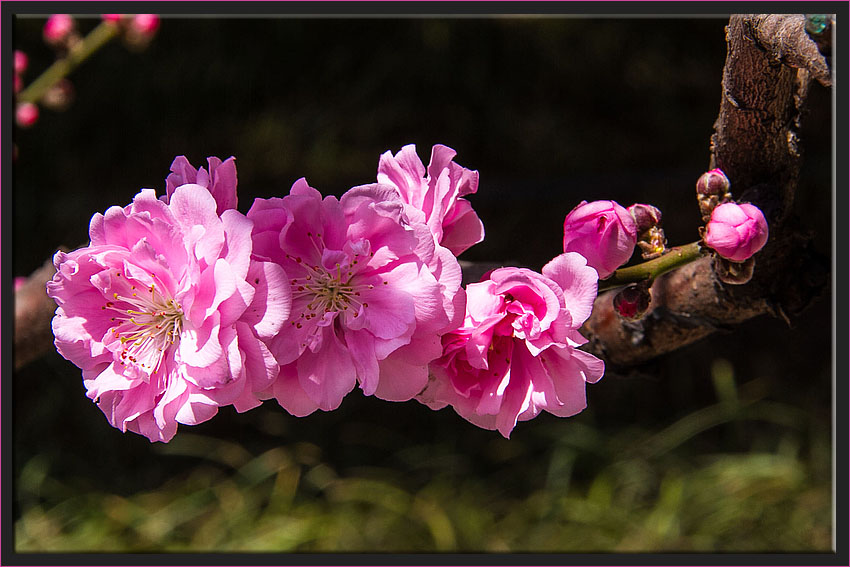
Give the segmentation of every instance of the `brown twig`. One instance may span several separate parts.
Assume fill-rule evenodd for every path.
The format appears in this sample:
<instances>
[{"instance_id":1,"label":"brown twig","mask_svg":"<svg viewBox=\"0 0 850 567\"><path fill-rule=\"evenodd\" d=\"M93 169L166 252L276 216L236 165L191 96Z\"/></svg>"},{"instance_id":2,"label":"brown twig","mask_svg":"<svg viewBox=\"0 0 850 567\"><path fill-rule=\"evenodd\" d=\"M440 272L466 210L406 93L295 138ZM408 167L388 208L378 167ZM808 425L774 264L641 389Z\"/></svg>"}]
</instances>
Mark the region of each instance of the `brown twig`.
<instances>
[{"instance_id":1,"label":"brown twig","mask_svg":"<svg viewBox=\"0 0 850 567\"><path fill-rule=\"evenodd\" d=\"M46 293L46 283L51 280L56 271L50 258L39 268L29 276L27 280L15 293L15 312L14 355L15 369L18 369L50 350L53 345L53 337L50 323L56 308L56 304Z\"/></svg>"}]
</instances>

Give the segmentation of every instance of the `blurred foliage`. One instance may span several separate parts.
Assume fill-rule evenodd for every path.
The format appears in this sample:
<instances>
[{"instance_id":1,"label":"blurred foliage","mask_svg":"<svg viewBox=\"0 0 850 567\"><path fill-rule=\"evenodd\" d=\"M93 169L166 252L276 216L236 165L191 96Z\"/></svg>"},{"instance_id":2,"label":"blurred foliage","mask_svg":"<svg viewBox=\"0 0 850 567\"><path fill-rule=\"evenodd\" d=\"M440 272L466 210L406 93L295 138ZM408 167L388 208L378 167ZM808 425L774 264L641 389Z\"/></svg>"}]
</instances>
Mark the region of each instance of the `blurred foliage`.
<instances>
[{"instance_id":1,"label":"blurred foliage","mask_svg":"<svg viewBox=\"0 0 850 567\"><path fill-rule=\"evenodd\" d=\"M245 447L254 445L183 430L170 444L154 446L149 458L160 461L190 457L195 463L154 488L123 495L94 486L73 486L78 479L59 480L51 469L64 466L44 454L33 455L23 468L19 488L25 511L15 526L18 551L398 551L566 552L585 551L806 551L827 549L831 546L828 424L788 404L750 398L761 390L755 379L737 391L728 361L720 360L726 370L713 370L719 401L655 430L631 426L615 432L602 432L584 417L519 425L520 440L507 441L492 434L475 435L483 444L472 451L466 438L427 439L355 417L353 423L338 419L332 426L350 450L374 455L354 465L344 456L326 454L321 445L292 435L279 436L281 444L255 453ZM740 453L706 453L695 449L691 439L710 429L734 437L749 437ZM271 431L293 419L272 412L258 415ZM766 425L772 434L747 435L747 429Z\"/></svg>"},{"instance_id":2,"label":"blurred foliage","mask_svg":"<svg viewBox=\"0 0 850 567\"><path fill-rule=\"evenodd\" d=\"M545 415L517 426L510 441L466 423L449 410L434 412L416 403L390 404L352 392L339 410L295 419L270 402L241 416L228 407L206 424L183 428L167 446L113 430L85 395L78 370L54 353L15 373L13 451L15 542L17 551L825 551L832 546L830 340L830 309L825 300L788 326L764 317L628 372L610 367L603 381L588 388L589 409L570 420ZM162 190L172 157L185 153L196 166L208 155L238 156L240 208L245 213L254 197L281 196L299 176L327 194L374 180L379 154L414 142L426 163L432 143L455 147L460 164L481 171L480 193L471 198L487 229L487 238L462 258L540 267L560 251L563 216L583 198L648 202L660 207L671 244L695 240L699 213L691 196L696 178L705 170L725 54L724 19L480 18L379 19L166 18L149 50L135 54L112 44L74 73L77 102L63 114L45 111L35 128L15 133L13 268L16 275L30 273L59 246L86 243L88 220L95 211L127 203L141 186ZM802 142L807 154L797 205L805 225L818 228L818 250L830 254L830 91L814 86ZM14 25L15 46L30 54L29 80L53 58L40 39L41 18L19 18Z\"/></svg>"}]
</instances>

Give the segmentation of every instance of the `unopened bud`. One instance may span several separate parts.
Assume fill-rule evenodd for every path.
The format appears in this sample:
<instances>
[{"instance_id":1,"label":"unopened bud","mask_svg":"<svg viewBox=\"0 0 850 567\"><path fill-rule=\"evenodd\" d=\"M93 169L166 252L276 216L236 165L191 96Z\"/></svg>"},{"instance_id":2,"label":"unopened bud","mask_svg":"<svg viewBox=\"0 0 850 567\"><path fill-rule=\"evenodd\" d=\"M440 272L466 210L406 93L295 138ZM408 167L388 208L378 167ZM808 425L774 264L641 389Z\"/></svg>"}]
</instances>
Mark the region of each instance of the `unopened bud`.
<instances>
[{"instance_id":1,"label":"unopened bud","mask_svg":"<svg viewBox=\"0 0 850 567\"><path fill-rule=\"evenodd\" d=\"M114 24L118 24L121 20L123 16L122 14L102 14L101 17L103 21L109 23Z\"/></svg>"},{"instance_id":2,"label":"unopened bud","mask_svg":"<svg viewBox=\"0 0 850 567\"><path fill-rule=\"evenodd\" d=\"M67 14L53 14L48 19L43 29L43 35L46 42L53 46L64 46L71 36L75 29L76 24L73 18Z\"/></svg>"},{"instance_id":3,"label":"unopened bud","mask_svg":"<svg viewBox=\"0 0 850 567\"><path fill-rule=\"evenodd\" d=\"M646 281L635 284L631 284L625 287L618 292L613 299L613 306L618 315L623 318L630 321L636 321L642 318L646 313L649 307L651 300L649 289L650 282Z\"/></svg>"},{"instance_id":4,"label":"unopened bud","mask_svg":"<svg viewBox=\"0 0 850 567\"><path fill-rule=\"evenodd\" d=\"M27 70L28 64L28 57L24 52L19 50L15 50L13 55L14 63L14 72L17 74L21 74Z\"/></svg>"},{"instance_id":5,"label":"unopened bud","mask_svg":"<svg viewBox=\"0 0 850 567\"><path fill-rule=\"evenodd\" d=\"M23 86L23 80L19 74L15 74L13 80L13 89L15 94L16 94L22 90Z\"/></svg>"},{"instance_id":6,"label":"unopened bud","mask_svg":"<svg viewBox=\"0 0 850 567\"><path fill-rule=\"evenodd\" d=\"M637 234L640 236L651 228L660 225L662 216L660 210L651 205L643 204L634 204L627 208L635 222Z\"/></svg>"},{"instance_id":7,"label":"unopened bud","mask_svg":"<svg viewBox=\"0 0 850 567\"><path fill-rule=\"evenodd\" d=\"M53 110L60 111L67 109L73 100L74 96L74 91L72 83L67 79L63 78L54 85L48 89L46 93L42 96L41 102L47 107Z\"/></svg>"},{"instance_id":8,"label":"unopened bud","mask_svg":"<svg viewBox=\"0 0 850 567\"><path fill-rule=\"evenodd\" d=\"M760 209L754 205L747 203L740 204L732 202L727 202L719 205L713 210L705 231L703 241L706 246L713 249L718 255L734 262L743 262L761 249L767 241L769 233L766 219Z\"/></svg>"},{"instance_id":9,"label":"unopened bud","mask_svg":"<svg viewBox=\"0 0 850 567\"><path fill-rule=\"evenodd\" d=\"M704 221L708 221L714 208L719 204L727 201L731 199L730 183L724 172L720 169L713 169L703 174L698 180L696 184L696 192L701 214Z\"/></svg>"},{"instance_id":10,"label":"unopened bud","mask_svg":"<svg viewBox=\"0 0 850 567\"><path fill-rule=\"evenodd\" d=\"M157 30L160 24L160 19L158 15L152 14L136 14L131 21L131 28L145 35L153 35Z\"/></svg>"},{"instance_id":11,"label":"unopened bud","mask_svg":"<svg viewBox=\"0 0 850 567\"><path fill-rule=\"evenodd\" d=\"M662 215L660 210L651 205L643 204L634 204L628 208L630 214L635 221L636 229L638 236L637 245L641 248L643 259L653 259L663 254L666 249L666 239L663 231L660 227Z\"/></svg>"},{"instance_id":12,"label":"unopened bud","mask_svg":"<svg viewBox=\"0 0 850 567\"><path fill-rule=\"evenodd\" d=\"M736 285L740 285L745 284L751 280L754 271L755 259L751 257L742 262L734 262L726 259L719 256L715 256L713 262L714 271L719 280L727 284Z\"/></svg>"},{"instance_id":13,"label":"unopened bud","mask_svg":"<svg viewBox=\"0 0 850 567\"><path fill-rule=\"evenodd\" d=\"M21 128L29 128L37 122L39 114L38 108L34 103L24 102L17 105L15 114L16 122Z\"/></svg>"},{"instance_id":14,"label":"unopened bud","mask_svg":"<svg viewBox=\"0 0 850 567\"><path fill-rule=\"evenodd\" d=\"M137 14L131 19L124 38L128 47L137 50L143 50L149 45L159 27L160 23L159 15L151 14Z\"/></svg>"}]
</instances>

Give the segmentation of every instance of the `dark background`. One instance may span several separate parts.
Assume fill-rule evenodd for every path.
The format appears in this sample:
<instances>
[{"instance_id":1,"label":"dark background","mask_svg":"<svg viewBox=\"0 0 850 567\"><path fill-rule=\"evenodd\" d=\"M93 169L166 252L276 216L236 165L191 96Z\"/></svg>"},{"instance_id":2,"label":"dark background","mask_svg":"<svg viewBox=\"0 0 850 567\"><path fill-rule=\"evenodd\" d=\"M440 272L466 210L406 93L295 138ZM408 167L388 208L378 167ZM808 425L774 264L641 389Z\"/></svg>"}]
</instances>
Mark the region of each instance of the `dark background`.
<instances>
[{"instance_id":1,"label":"dark background","mask_svg":"<svg viewBox=\"0 0 850 567\"><path fill-rule=\"evenodd\" d=\"M375 180L379 154L413 142L426 165L432 144L443 143L458 151L457 163L480 172L480 191L470 199L485 225L486 239L460 258L540 268L561 250L563 216L581 200L614 199L625 205L643 201L661 208L670 245L696 241L699 217L693 193L694 182L708 166L709 140L719 105L727 18L610 18L246 19L165 17L155 41L143 52L128 50L115 41L97 53L72 75L77 100L63 113L45 110L32 130L15 130L13 261L14 275L28 275L62 246L85 245L89 218L113 205L126 205L142 186L162 191L173 156L185 154L197 168L208 155L237 157L240 211L246 212L255 197L283 196L299 176L327 195ZM174 450L113 429L85 395L79 371L54 352L14 374L14 471L20 487L36 461L66 492L30 489L16 493L15 518L37 507L52 509L68 494L112 494L128 498L189 476L196 467L212 465L176 442L186 433L234 443L255 455L274 447L314 447L318 459L343 477L385 477L413 492L437 479L479 479L482 487L498 487L495 498L523 499L543 488L557 491L558 447L570 447L572 485L587 486L635 439L647 438L719 401L721 369L732 368L739 395L765 402L792 421L750 418L704 428L660 459L642 481L646 502L654 502L669 470L684 470L713 456L778 452L792 439L806 471L803 486L828 492L831 403L831 319L827 296L787 326L782 320L762 317L633 370L612 369L599 384L588 386L588 411L570 420L545 415L517 426L510 441L472 426L448 410L433 412L415 402L391 404L353 392L337 411L296 419L271 402L242 416L227 408L205 425L179 428ZM806 158L794 207L815 232L818 251L830 255L831 92L814 84L801 142ZM742 530L751 541L673 540L663 545L717 549L828 546L828 539L791 541L775 535L769 518ZM40 36L43 19L18 19L14 25L14 43L31 57L27 83L54 59ZM812 514L821 533L830 532L830 509L822 501ZM299 496L321 498L322 490L303 483Z\"/></svg>"}]
</instances>

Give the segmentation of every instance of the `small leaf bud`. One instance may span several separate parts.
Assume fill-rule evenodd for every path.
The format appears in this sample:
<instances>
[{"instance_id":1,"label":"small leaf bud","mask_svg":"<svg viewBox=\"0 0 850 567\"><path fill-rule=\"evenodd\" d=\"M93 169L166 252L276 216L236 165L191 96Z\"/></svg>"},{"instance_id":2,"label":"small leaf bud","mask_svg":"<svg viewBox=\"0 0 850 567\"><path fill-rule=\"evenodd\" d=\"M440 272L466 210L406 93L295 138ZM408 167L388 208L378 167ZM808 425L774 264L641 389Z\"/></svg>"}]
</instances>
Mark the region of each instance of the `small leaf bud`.
<instances>
[{"instance_id":1,"label":"small leaf bud","mask_svg":"<svg viewBox=\"0 0 850 567\"><path fill-rule=\"evenodd\" d=\"M664 254L667 249L666 244L666 237L662 228L656 226L649 229L641 238L637 243L642 252L642 258L648 260L656 258Z\"/></svg>"},{"instance_id":2,"label":"small leaf bud","mask_svg":"<svg viewBox=\"0 0 850 567\"><path fill-rule=\"evenodd\" d=\"M651 228L660 225L662 216L660 210L651 205L636 203L627 208L635 222L637 234L641 235L646 232Z\"/></svg>"},{"instance_id":3,"label":"small leaf bud","mask_svg":"<svg viewBox=\"0 0 850 567\"><path fill-rule=\"evenodd\" d=\"M713 210L718 204L726 202L732 198L729 180L721 169L713 169L703 174L698 180L696 184L696 192L701 214L704 221L708 221Z\"/></svg>"},{"instance_id":4,"label":"small leaf bud","mask_svg":"<svg viewBox=\"0 0 850 567\"><path fill-rule=\"evenodd\" d=\"M637 245L641 248L643 259L653 259L663 254L666 249L666 239L663 231L660 227L662 216L660 210L651 205L643 204L634 204L628 208L629 212L634 220L636 227L638 236Z\"/></svg>"},{"instance_id":5,"label":"small leaf bud","mask_svg":"<svg viewBox=\"0 0 850 567\"><path fill-rule=\"evenodd\" d=\"M718 256L714 256L713 265L716 276L724 283L734 285L740 285L745 284L751 280L754 271L755 259L751 257L742 262L734 262Z\"/></svg>"}]
</instances>

